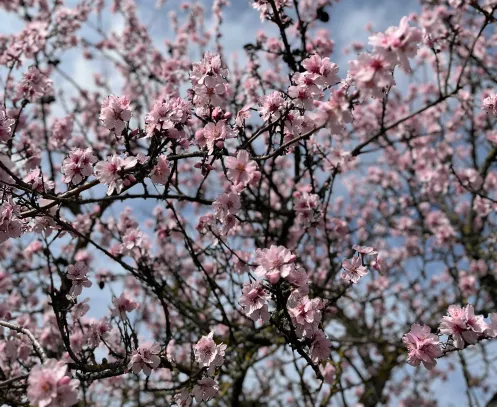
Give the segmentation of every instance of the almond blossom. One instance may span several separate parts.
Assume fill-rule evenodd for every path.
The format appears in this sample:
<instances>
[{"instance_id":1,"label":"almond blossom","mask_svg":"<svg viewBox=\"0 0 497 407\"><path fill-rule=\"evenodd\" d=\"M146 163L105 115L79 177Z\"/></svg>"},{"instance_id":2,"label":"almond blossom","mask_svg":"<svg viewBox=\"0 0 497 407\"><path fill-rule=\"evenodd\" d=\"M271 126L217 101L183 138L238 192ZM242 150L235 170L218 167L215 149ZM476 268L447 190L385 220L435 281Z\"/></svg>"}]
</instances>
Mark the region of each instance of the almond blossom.
<instances>
[{"instance_id":1,"label":"almond blossom","mask_svg":"<svg viewBox=\"0 0 497 407\"><path fill-rule=\"evenodd\" d=\"M284 104L284 100L280 92L274 92L270 94L261 98L260 103L261 107L260 107L259 111L263 120L267 120L270 119L274 121L280 117L282 108Z\"/></svg>"},{"instance_id":2,"label":"almond blossom","mask_svg":"<svg viewBox=\"0 0 497 407\"><path fill-rule=\"evenodd\" d=\"M166 100L160 100L156 101L151 111L145 116L145 128L147 137L151 137L155 134L165 134L168 138L179 139L184 135L183 126L187 124L191 114L190 109L190 105L182 99L173 97Z\"/></svg>"},{"instance_id":3,"label":"almond blossom","mask_svg":"<svg viewBox=\"0 0 497 407\"><path fill-rule=\"evenodd\" d=\"M236 194L231 192L232 193L223 194L219 196L213 204L213 207L216 212L217 217L221 220L225 219L229 215L234 215L238 212L241 207L240 197Z\"/></svg>"},{"instance_id":4,"label":"almond blossom","mask_svg":"<svg viewBox=\"0 0 497 407\"><path fill-rule=\"evenodd\" d=\"M92 282L88 280L87 276L88 270L87 264L81 261L77 261L74 265L68 265L67 275L67 279L71 280L72 284L70 292L70 296L75 297L79 296L82 292L83 287L87 288L92 286Z\"/></svg>"},{"instance_id":5,"label":"almond blossom","mask_svg":"<svg viewBox=\"0 0 497 407\"><path fill-rule=\"evenodd\" d=\"M0 240L1 244L10 238L17 238L21 236L24 228L24 224L18 216L19 214L19 210L17 206L12 201L8 201L3 203L0 207Z\"/></svg>"},{"instance_id":6,"label":"almond blossom","mask_svg":"<svg viewBox=\"0 0 497 407\"><path fill-rule=\"evenodd\" d=\"M55 120L52 126L52 132L50 142L53 147L58 148L66 144L70 138L72 133L74 124L72 117L68 116L60 119Z\"/></svg>"},{"instance_id":7,"label":"almond blossom","mask_svg":"<svg viewBox=\"0 0 497 407\"><path fill-rule=\"evenodd\" d=\"M430 334L430 327L423 325L413 324L410 331L404 335L402 339L408 350L408 363L414 366L419 366L421 362L428 369L432 369L437 363L435 359L443 355L439 345L439 340L436 334Z\"/></svg>"},{"instance_id":8,"label":"almond blossom","mask_svg":"<svg viewBox=\"0 0 497 407\"><path fill-rule=\"evenodd\" d=\"M99 405L339 405L384 406L486 405L497 397L492 369L492 348L497 338L497 157L496 0L421 1L419 8L406 2L383 13L387 3L350 0L344 7L332 0L279 0L154 2L131 0L0 0L0 13L10 28L0 34L1 99L0 117L0 405L46 406ZM384 14L387 30L376 32L377 21L359 23L353 12L364 5ZM363 37L345 38L330 20ZM167 17L165 36L157 38L157 20ZM255 8L262 24L249 24ZM457 392L444 392L457 381ZM428 373L405 364L431 369Z\"/></svg>"},{"instance_id":9,"label":"almond blossom","mask_svg":"<svg viewBox=\"0 0 497 407\"><path fill-rule=\"evenodd\" d=\"M31 66L28 71L23 74L23 78L19 83L17 89L17 93L16 97L19 99L24 98L32 102L45 95L51 91L52 87L52 81L40 71L40 70L33 66Z\"/></svg>"},{"instance_id":10,"label":"almond blossom","mask_svg":"<svg viewBox=\"0 0 497 407\"><path fill-rule=\"evenodd\" d=\"M197 383L193 388L192 393L196 400L198 404L203 401L208 401L214 397L218 394L219 390L217 383L213 378L205 377L200 380Z\"/></svg>"},{"instance_id":11,"label":"almond blossom","mask_svg":"<svg viewBox=\"0 0 497 407\"><path fill-rule=\"evenodd\" d=\"M464 348L465 343L472 344L476 343L479 337L483 334L487 327L482 315L475 315L474 310L472 305L468 304L465 308L455 305L448 306L448 316L444 316L439 328L441 334L450 335L453 341L454 346L460 349Z\"/></svg>"},{"instance_id":12,"label":"almond blossom","mask_svg":"<svg viewBox=\"0 0 497 407\"><path fill-rule=\"evenodd\" d=\"M195 357L198 363L205 367L217 367L221 366L224 362L224 356L227 345L223 344L216 345L213 339L214 332L213 334L212 330L207 336L203 336L197 343L194 348Z\"/></svg>"},{"instance_id":13,"label":"almond blossom","mask_svg":"<svg viewBox=\"0 0 497 407\"><path fill-rule=\"evenodd\" d=\"M311 338L318 330L318 326L321 321L324 304L320 298L315 298L311 300L307 295L305 296L296 295L294 298L290 298L287 305L288 311L296 328L297 335L302 337ZM316 352L325 344L325 338L318 337L320 343L317 343Z\"/></svg>"},{"instance_id":14,"label":"almond blossom","mask_svg":"<svg viewBox=\"0 0 497 407\"><path fill-rule=\"evenodd\" d=\"M381 98L383 94L384 89L394 84L391 64L382 55L378 54L372 55L363 53L359 55L357 60L350 61L350 70L349 72L357 88L361 91L361 95L364 97L370 96L371 97Z\"/></svg>"},{"instance_id":15,"label":"almond blossom","mask_svg":"<svg viewBox=\"0 0 497 407\"><path fill-rule=\"evenodd\" d=\"M311 359L315 362L325 360L329 357L331 344L332 344L330 340L326 338L323 332L319 330L317 331L312 340L312 343L310 349L310 353Z\"/></svg>"},{"instance_id":16,"label":"almond blossom","mask_svg":"<svg viewBox=\"0 0 497 407\"><path fill-rule=\"evenodd\" d=\"M361 257L355 256L350 259L347 259L342 262L342 267L344 270L341 275L341 279L342 278L349 281L353 283L357 283L360 279L362 277L368 274L368 270L362 263Z\"/></svg>"},{"instance_id":17,"label":"almond blossom","mask_svg":"<svg viewBox=\"0 0 497 407\"><path fill-rule=\"evenodd\" d=\"M138 347L133 353L128 367L136 374L143 370L143 371L146 376L150 376L153 369L157 368L160 364L160 356L161 347L157 342L152 344L144 344Z\"/></svg>"},{"instance_id":18,"label":"almond blossom","mask_svg":"<svg viewBox=\"0 0 497 407\"><path fill-rule=\"evenodd\" d=\"M151 179L154 183L165 185L167 184L170 174L170 166L166 155L162 155L157 158L157 163L152 169L150 173Z\"/></svg>"},{"instance_id":19,"label":"almond blossom","mask_svg":"<svg viewBox=\"0 0 497 407\"><path fill-rule=\"evenodd\" d=\"M28 388L27 393L29 401L33 406L40 407L69 407L75 405L78 400L78 394L79 380L73 379L66 375L67 371L67 365L63 362L52 359L50 359L41 365L37 365L31 370L28 381Z\"/></svg>"},{"instance_id":20,"label":"almond blossom","mask_svg":"<svg viewBox=\"0 0 497 407\"><path fill-rule=\"evenodd\" d=\"M407 17L402 17L399 27L390 27L383 33L378 33L370 37L369 38L369 43L374 46L374 49L384 53L393 63L398 63L406 72L410 72L411 70L409 59L415 57L417 52L417 46L422 40L422 31L418 28L409 26L409 21Z\"/></svg>"},{"instance_id":21,"label":"almond blossom","mask_svg":"<svg viewBox=\"0 0 497 407\"><path fill-rule=\"evenodd\" d=\"M257 170L257 165L254 160L250 160L248 152L244 150L240 150L237 154L236 158L234 157L227 157L225 161L228 175L228 178L233 182L236 187L243 188L248 184L252 182L257 181L261 174Z\"/></svg>"},{"instance_id":22,"label":"almond blossom","mask_svg":"<svg viewBox=\"0 0 497 407\"><path fill-rule=\"evenodd\" d=\"M255 264L259 266L255 270L256 274L261 277L265 277L270 283L275 284L280 280L280 277L286 278L294 268L294 263L296 260L296 256L283 246L279 246L271 245L270 249L257 249L255 255L256 255Z\"/></svg>"},{"instance_id":23,"label":"almond blossom","mask_svg":"<svg viewBox=\"0 0 497 407\"><path fill-rule=\"evenodd\" d=\"M4 141L5 142L9 140L11 138L13 129L15 124L15 120L9 117L7 112L4 107L0 107L0 141Z\"/></svg>"},{"instance_id":24,"label":"almond blossom","mask_svg":"<svg viewBox=\"0 0 497 407\"><path fill-rule=\"evenodd\" d=\"M100 343L102 339L105 339L109 337L110 332L112 328L107 318L105 317L99 320L95 320L91 321L86 335L86 338L89 346L93 347L97 347Z\"/></svg>"},{"instance_id":25,"label":"almond blossom","mask_svg":"<svg viewBox=\"0 0 497 407\"><path fill-rule=\"evenodd\" d=\"M495 117L497 114L497 94L492 94L483 99L482 104L482 108L488 112L493 114Z\"/></svg>"},{"instance_id":26,"label":"almond blossom","mask_svg":"<svg viewBox=\"0 0 497 407\"><path fill-rule=\"evenodd\" d=\"M120 136L125 127L127 122L131 119L130 100L125 96L118 96L110 95L103 101L101 109L100 118L106 128L115 132L119 136Z\"/></svg>"},{"instance_id":27,"label":"almond blossom","mask_svg":"<svg viewBox=\"0 0 497 407\"><path fill-rule=\"evenodd\" d=\"M138 307L138 303L129 298L127 294L123 292L119 297L115 297L112 301L114 306L111 310L111 314L114 316L119 316L124 319L127 313L131 312Z\"/></svg>"},{"instance_id":28,"label":"almond blossom","mask_svg":"<svg viewBox=\"0 0 497 407\"><path fill-rule=\"evenodd\" d=\"M96 162L97 158L93 154L92 150L89 148L84 150L80 149L75 149L71 151L69 156L62 162L62 171L64 175L64 182L76 185L80 184L85 178L91 176L93 173L93 168L92 164Z\"/></svg>"},{"instance_id":29,"label":"almond blossom","mask_svg":"<svg viewBox=\"0 0 497 407\"><path fill-rule=\"evenodd\" d=\"M269 320L269 316L267 300L269 299L269 296L260 282L256 281L256 282L245 284L242 290L242 295L240 298L239 303L246 315L254 321L261 320L264 324Z\"/></svg>"},{"instance_id":30,"label":"almond blossom","mask_svg":"<svg viewBox=\"0 0 497 407\"><path fill-rule=\"evenodd\" d=\"M137 163L137 159L134 157L126 157L124 159L117 155L112 155L105 160L98 162L95 166L95 175L99 180L101 182L108 185L107 194L110 195L115 191L120 194L125 184L126 178L125 171L132 169Z\"/></svg>"}]
</instances>

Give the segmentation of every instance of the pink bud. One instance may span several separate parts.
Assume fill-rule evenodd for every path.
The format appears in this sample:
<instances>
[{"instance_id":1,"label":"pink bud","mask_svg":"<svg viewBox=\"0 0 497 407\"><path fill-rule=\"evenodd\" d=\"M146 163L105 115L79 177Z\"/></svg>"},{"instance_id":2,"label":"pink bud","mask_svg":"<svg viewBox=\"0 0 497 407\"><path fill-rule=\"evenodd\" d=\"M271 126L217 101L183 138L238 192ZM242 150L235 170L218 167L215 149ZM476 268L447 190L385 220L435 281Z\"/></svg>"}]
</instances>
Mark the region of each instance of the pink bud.
<instances>
[{"instance_id":1,"label":"pink bud","mask_svg":"<svg viewBox=\"0 0 497 407\"><path fill-rule=\"evenodd\" d=\"M58 385L66 385L70 383L71 379L70 377L66 376L62 377L58 382Z\"/></svg>"}]
</instances>

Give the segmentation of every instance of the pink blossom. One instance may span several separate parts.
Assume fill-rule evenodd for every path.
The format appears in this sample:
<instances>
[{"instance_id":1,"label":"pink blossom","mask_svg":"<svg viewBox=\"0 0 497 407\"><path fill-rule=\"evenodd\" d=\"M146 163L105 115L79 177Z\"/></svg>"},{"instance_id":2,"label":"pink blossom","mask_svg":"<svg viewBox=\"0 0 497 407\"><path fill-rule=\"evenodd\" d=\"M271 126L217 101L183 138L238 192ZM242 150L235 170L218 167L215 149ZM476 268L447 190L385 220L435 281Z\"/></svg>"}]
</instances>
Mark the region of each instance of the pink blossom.
<instances>
[{"instance_id":1,"label":"pink blossom","mask_svg":"<svg viewBox=\"0 0 497 407\"><path fill-rule=\"evenodd\" d=\"M49 359L42 365L37 365L32 368L28 380L28 386L27 393L30 404L37 407L70 407L76 404L78 400L78 393L77 389L79 385L79 381L66 376L67 366L64 362L53 359Z\"/></svg>"},{"instance_id":2,"label":"pink blossom","mask_svg":"<svg viewBox=\"0 0 497 407\"><path fill-rule=\"evenodd\" d=\"M199 63L194 64L190 73L190 77L193 87L194 96L193 103L202 108L208 105L217 106L222 106L225 102L226 95L229 91L228 83L226 79L229 71L225 68L219 55L207 52Z\"/></svg>"},{"instance_id":3,"label":"pink blossom","mask_svg":"<svg viewBox=\"0 0 497 407\"><path fill-rule=\"evenodd\" d=\"M232 131L226 122L226 120L221 120L216 123L209 122L203 129L201 132L197 132L196 137L197 141L201 147L206 146L211 155L215 147L222 147L224 140L231 137Z\"/></svg>"},{"instance_id":4,"label":"pink blossom","mask_svg":"<svg viewBox=\"0 0 497 407\"><path fill-rule=\"evenodd\" d=\"M370 96L380 98L383 96L383 90L388 87L392 86L394 83L391 64L381 55L377 54L372 55L367 53L363 53L359 55L358 59L349 62L350 68L349 73L359 91L360 89L362 97Z\"/></svg>"},{"instance_id":5,"label":"pink blossom","mask_svg":"<svg viewBox=\"0 0 497 407\"><path fill-rule=\"evenodd\" d=\"M17 98L19 99L23 98L33 102L46 94L51 90L52 86L52 82L34 66L31 66L26 73L23 74L23 78L19 83L17 89Z\"/></svg>"},{"instance_id":6,"label":"pink blossom","mask_svg":"<svg viewBox=\"0 0 497 407\"><path fill-rule=\"evenodd\" d=\"M109 332L111 331L111 326L106 317L105 317L100 320L94 321L91 322L86 335L87 341L90 347L96 347L99 345L102 338L105 339L109 336Z\"/></svg>"},{"instance_id":7,"label":"pink blossom","mask_svg":"<svg viewBox=\"0 0 497 407\"><path fill-rule=\"evenodd\" d=\"M204 378L197 382L192 391L192 395L193 394L197 403L204 401L208 401L214 397L218 394L219 390L217 383L214 379L208 377L204 377Z\"/></svg>"},{"instance_id":8,"label":"pink blossom","mask_svg":"<svg viewBox=\"0 0 497 407\"><path fill-rule=\"evenodd\" d=\"M250 160L248 152L244 150L240 150L236 157L226 157L225 161L226 165L228 177L236 186L244 187L257 178L258 173L257 169L257 165L254 160Z\"/></svg>"},{"instance_id":9,"label":"pink blossom","mask_svg":"<svg viewBox=\"0 0 497 407\"><path fill-rule=\"evenodd\" d=\"M235 251L236 255L234 256L233 257L233 268L236 273L240 274L244 273L248 271L248 265L251 255L249 252L241 251Z\"/></svg>"},{"instance_id":10,"label":"pink blossom","mask_svg":"<svg viewBox=\"0 0 497 407\"><path fill-rule=\"evenodd\" d=\"M294 208L297 214L297 219L300 224L304 227L310 227L315 226L320 221L321 217L321 204L319 198L317 194L310 194L307 192L303 192L295 196L295 201Z\"/></svg>"},{"instance_id":11,"label":"pink blossom","mask_svg":"<svg viewBox=\"0 0 497 407\"><path fill-rule=\"evenodd\" d=\"M407 17L402 17L399 27L390 27L383 33L379 33L370 37L369 38L369 43L374 46L374 51L382 52L390 59L393 64L398 63L406 72L410 72L411 70L408 58L415 58L417 51L417 46L422 40L422 32L417 28L409 26L409 21Z\"/></svg>"},{"instance_id":12,"label":"pink blossom","mask_svg":"<svg viewBox=\"0 0 497 407\"><path fill-rule=\"evenodd\" d=\"M125 96L119 96L109 95L103 102L101 108L100 119L103 123L104 127L115 132L119 136L120 136L125 127L127 122L131 119L130 100Z\"/></svg>"},{"instance_id":13,"label":"pink blossom","mask_svg":"<svg viewBox=\"0 0 497 407\"><path fill-rule=\"evenodd\" d=\"M133 353L129 364L129 368L132 369L133 373L138 374L142 369L146 376L150 376L152 369L157 368L160 364L160 356L161 346L157 343L152 344L148 344L139 346Z\"/></svg>"},{"instance_id":14,"label":"pink blossom","mask_svg":"<svg viewBox=\"0 0 497 407\"><path fill-rule=\"evenodd\" d=\"M250 119L251 113L251 109L253 105L254 104L247 104L237 113L235 122L236 126L241 127L245 124L246 120Z\"/></svg>"},{"instance_id":15,"label":"pink blossom","mask_svg":"<svg viewBox=\"0 0 497 407\"><path fill-rule=\"evenodd\" d=\"M234 215L240 210L241 206L240 197L236 194L232 192L220 195L212 205L216 213L217 219L224 220L229 214Z\"/></svg>"},{"instance_id":16,"label":"pink blossom","mask_svg":"<svg viewBox=\"0 0 497 407\"><path fill-rule=\"evenodd\" d=\"M449 315L443 317L439 329L441 334L450 336L455 347L459 349L463 349L465 343L474 344L487 328L483 316L474 314L474 310L472 305L469 304L463 308L456 305L449 306L448 311Z\"/></svg>"},{"instance_id":17,"label":"pink blossom","mask_svg":"<svg viewBox=\"0 0 497 407\"><path fill-rule=\"evenodd\" d=\"M97 158L93 154L90 148L84 150L78 148L71 151L69 157L65 158L62 164L62 172L64 175L64 183L72 183L77 185L83 181L87 177L91 176L93 172L92 164L96 162Z\"/></svg>"},{"instance_id":18,"label":"pink blossom","mask_svg":"<svg viewBox=\"0 0 497 407\"><path fill-rule=\"evenodd\" d=\"M72 281L72 286L70 292L70 296L75 297L81 294L83 287L91 287L92 282L87 279L88 268L87 264L79 260L75 265L68 265L67 278Z\"/></svg>"},{"instance_id":19,"label":"pink blossom","mask_svg":"<svg viewBox=\"0 0 497 407\"><path fill-rule=\"evenodd\" d=\"M55 186L55 183L44 176L39 168L35 168L35 169L28 173L24 179L24 182L30 184L33 189L39 192L45 192L53 190Z\"/></svg>"},{"instance_id":20,"label":"pink blossom","mask_svg":"<svg viewBox=\"0 0 497 407\"><path fill-rule=\"evenodd\" d=\"M137 159L134 157L126 157L124 159L115 154L102 161L98 162L95 166L95 174L99 181L108 185L107 195L111 195L115 190L118 194L123 190L124 182L125 172L133 168L137 163Z\"/></svg>"},{"instance_id":21,"label":"pink blossom","mask_svg":"<svg viewBox=\"0 0 497 407\"><path fill-rule=\"evenodd\" d=\"M240 298L239 303L242 308L245 315L246 315L254 321L260 320L264 323L269 322L269 317L267 301L270 297L259 280L254 282L245 284L242 289L242 294Z\"/></svg>"},{"instance_id":22,"label":"pink blossom","mask_svg":"<svg viewBox=\"0 0 497 407\"><path fill-rule=\"evenodd\" d=\"M151 137L156 133L164 133L168 138L177 139L183 137L184 134L183 127L188 121L191 115L191 105L187 102L180 98L171 98L165 101L160 100L155 103L151 111L145 116L145 128L147 137Z\"/></svg>"},{"instance_id":23,"label":"pink blossom","mask_svg":"<svg viewBox=\"0 0 497 407\"><path fill-rule=\"evenodd\" d=\"M410 331L403 336L403 341L408 350L408 363L414 366L419 366L421 362L422 362L426 369L432 369L436 364L435 358L442 356L442 352L439 346L439 340L437 335L431 334L429 326L422 326L417 324L413 324Z\"/></svg>"},{"instance_id":24,"label":"pink blossom","mask_svg":"<svg viewBox=\"0 0 497 407\"><path fill-rule=\"evenodd\" d=\"M353 283L357 283L361 277L365 276L368 272L367 268L362 265L362 261L359 256L355 256L350 259L347 259L342 262L342 267L344 270L340 277Z\"/></svg>"},{"instance_id":25,"label":"pink blossom","mask_svg":"<svg viewBox=\"0 0 497 407\"><path fill-rule=\"evenodd\" d=\"M124 319L127 313L131 312L138 307L137 303L129 298L126 293L123 292L119 297L114 297L112 301L115 307L111 309L111 314L114 316L119 316Z\"/></svg>"},{"instance_id":26,"label":"pink blossom","mask_svg":"<svg viewBox=\"0 0 497 407\"><path fill-rule=\"evenodd\" d=\"M495 116L497 116L497 94L491 94L491 95L483 99L482 105L482 109L486 110L487 112L491 113Z\"/></svg>"},{"instance_id":27,"label":"pink blossom","mask_svg":"<svg viewBox=\"0 0 497 407\"><path fill-rule=\"evenodd\" d=\"M275 121L277 119L281 116L281 110L284 104L284 100L281 93L275 91L266 96L261 97L259 104L261 105L259 111L263 120L265 121L271 119L271 121Z\"/></svg>"},{"instance_id":28,"label":"pink blossom","mask_svg":"<svg viewBox=\"0 0 497 407\"><path fill-rule=\"evenodd\" d=\"M205 367L217 367L221 366L224 362L224 357L226 346L225 344L216 345L213 339L213 332L211 331L207 336L203 336L197 343L194 348L195 357L198 363Z\"/></svg>"},{"instance_id":29,"label":"pink blossom","mask_svg":"<svg viewBox=\"0 0 497 407\"><path fill-rule=\"evenodd\" d=\"M157 164L151 169L150 175L152 182L159 184L166 185L168 181L170 174L170 169L169 162L166 155L160 155L157 159Z\"/></svg>"},{"instance_id":30,"label":"pink blossom","mask_svg":"<svg viewBox=\"0 0 497 407\"><path fill-rule=\"evenodd\" d=\"M209 227L213 226L215 223L215 218L213 214L206 214L208 215L201 216L196 227L197 231L201 233L207 233L209 229Z\"/></svg>"},{"instance_id":31,"label":"pink blossom","mask_svg":"<svg viewBox=\"0 0 497 407\"><path fill-rule=\"evenodd\" d=\"M71 116L67 116L63 118L55 120L52 126L52 134L50 138L50 143L53 147L58 148L64 146L70 138L73 128L73 120Z\"/></svg>"},{"instance_id":32,"label":"pink blossom","mask_svg":"<svg viewBox=\"0 0 497 407\"><path fill-rule=\"evenodd\" d=\"M303 85L299 85L295 86L290 86L288 90L288 94L294 101L297 107L302 108L308 110L313 110L315 107L313 101L315 97L314 96L309 89L309 88Z\"/></svg>"},{"instance_id":33,"label":"pink blossom","mask_svg":"<svg viewBox=\"0 0 497 407\"><path fill-rule=\"evenodd\" d=\"M255 255L255 264L258 265L254 273L261 277L265 277L271 284L275 284L279 281L280 277L286 278L294 268L294 263L296 260L296 256L283 246L279 246L271 245L270 249L257 249Z\"/></svg>"},{"instance_id":34,"label":"pink blossom","mask_svg":"<svg viewBox=\"0 0 497 407\"><path fill-rule=\"evenodd\" d=\"M315 54L310 57L303 60L301 65L307 70L306 79L308 78L318 85L323 87L328 86L334 85L340 81L340 79L337 75L339 69L337 64L331 62L328 57L323 58L316 54ZM306 83L305 79L302 83Z\"/></svg>"},{"instance_id":35,"label":"pink blossom","mask_svg":"<svg viewBox=\"0 0 497 407\"><path fill-rule=\"evenodd\" d=\"M19 213L19 208L11 201L5 201L0 207L0 243L4 242L10 238L17 238L21 236L24 230L24 224L20 218L18 217Z\"/></svg>"},{"instance_id":36,"label":"pink blossom","mask_svg":"<svg viewBox=\"0 0 497 407\"><path fill-rule=\"evenodd\" d=\"M460 276L459 277L459 285L458 283L459 288L463 294L464 296L468 297L476 293L476 277L472 275L470 275L466 273L461 272Z\"/></svg>"},{"instance_id":37,"label":"pink blossom","mask_svg":"<svg viewBox=\"0 0 497 407\"><path fill-rule=\"evenodd\" d=\"M374 248L367 246L354 245L353 248L355 251L361 254L366 255L377 255L378 253L378 252L374 250Z\"/></svg>"},{"instance_id":38,"label":"pink blossom","mask_svg":"<svg viewBox=\"0 0 497 407\"><path fill-rule=\"evenodd\" d=\"M309 275L303 267L295 267L289 274L287 278L288 282L289 282L295 287L296 287L301 295L304 295L308 293L308 287Z\"/></svg>"},{"instance_id":39,"label":"pink blossom","mask_svg":"<svg viewBox=\"0 0 497 407\"><path fill-rule=\"evenodd\" d=\"M223 236L227 236L229 232L235 228L238 224L238 220L235 216L231 214L227 214L221 221L222 225L219 231L222 237Z\"/></svg>"},{"instance_id":40,"label":"pink blossom","mask_svg":"<svg viewBox=\"0 0 497 407\"><path fill-rule=\"evenodd\" d=\"M11 138L13 129L15 124L15 120L9 117L7 112L3 106L1 106L0 109L0 141L6 142L7 141Z\"/></svg>"},{"instance_id":41,"label":"pink blossom","mask_svg":"<svg viewBox=\"0 0 497 407\"><path fill-rule=\"evenodd\" d=\"M328 359L330 354L331 340L327 339L322 330L318 330L314 336L310 348L310 355L312 360L316 363L320 361Z\"/></svg>"},{"instance_id":42,"label":"pink blossom","mask_svg":"<svg viewBox=\"0 0 497 407\"><path fill-rule=\"evenodd\" d=\"M325 382L331 385L334 381L336 374L336 369L334 365L330 363L327 363L324 367L320 364L320 370Z\"/></svg>"},{"instance_id":43,"label":"pink blossom","mask_svg":"<svg viewBox=\"0 0 497 407\"><path fill-rule=\"evenodd\" d=\"M85 300L77 302L74 306L71 311L72 314L75 319L78 319L84 316L89 311L90 307L88 303L90 298L86 298Z\"/></svg>"},{"instance_id":44,"label":"pink blossom","mask_svg":"<svg viewBox=\"0 0 497 407\"><path fill-rule=\"evenodd\" d=\"M144 245L144 238L143 233L139 230L135 228L128 229L123 237L123 242L122 249L123 247L123 252L128 253L137 248L142 248Z\"/></svg>"},{"instance_id":45,"label":"pink blossom","mask_svg":"<svg viewBox=\"0 0 497 407\"><path fill-rule=\"evenodd\" d=\"M290 297L287 304L287 307L292 320L296 328L297 335L304 337L312 337L317 332L319 323L321 322L322 314L321 310L322 310L324 306L322 300L319 298L315 298L311 300L308 296L301 296L297 293Z\"/></svg>"},{"instance_id":46,"label":"pink blossom","mask_svg":"<svg viewBox=\"0 0 497 407\"><path fill-rule=\"evenodd\" d=\"M185 388L179 393L174 396L174 402L180 407L190 407L192 404L192 397L189 391Z\"/></svg>"},{"instance_id":47,"label":"pink blossom","mask_svg":"<svg viewBox=\"0 0 497 407\"><path fill-rule=\"evenodd\" d=\"M352 121L352 115L349 107L350 103L342 89L337 91L331 92L328 102L322 102L316 101L317 106L317 110L313 117L316 127L320 127L324 126L334 133L338 134L342 133L346 125ZM340 156L338 161L342 161L345 157ZM337 166L335 162L333 166Z\"/></svg>"}]
</instances>

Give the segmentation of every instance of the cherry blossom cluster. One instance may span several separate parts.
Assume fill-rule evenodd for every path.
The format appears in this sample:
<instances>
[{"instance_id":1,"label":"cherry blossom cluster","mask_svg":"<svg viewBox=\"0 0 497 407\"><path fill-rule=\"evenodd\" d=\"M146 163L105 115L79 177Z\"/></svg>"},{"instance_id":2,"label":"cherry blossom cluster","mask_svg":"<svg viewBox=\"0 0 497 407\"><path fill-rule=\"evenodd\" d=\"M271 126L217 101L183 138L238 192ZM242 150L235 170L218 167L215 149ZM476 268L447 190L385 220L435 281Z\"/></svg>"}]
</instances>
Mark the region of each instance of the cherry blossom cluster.
<instances>
[{"instance_id":1,"label":"cherry blossom cluster","mask_svg":"<svg viewBox=\"0 0 497 407\"><path fill-rule=\"evenodd\" d=\"M490 322L486 322L483 315L476 315L473 306L469 304L463 308L457 305L451 305L448 309L448 315L442 317L442 321L438 328L439 335L432 334L429 326L423 325L413 324L410 331L403 336L403 341L408 350L408 363L414 366L419 366L422 362L424 367L431 370L437 363L435 359L441 357L446 353L456 349L463 349L469 345L473 345L482 340L497 337L497 313L492 313L488 315ZM439 336L447 335L448 339L445 344L441 344Z\"/></svg>"},{"instance_id":2,"label":"cherry blossom cluster","mask_svg":"<svg viewBox=\"0 0 497 407\"><path fill-rule=\"evenodd\" d=\"M206 375L195 383L190 394L186 388L180 393L175 396L175 401L178 406L190 406L192 403L192 396L198 404L204 401L208 401L218 395L219 389L218 384L213 376L215 376L215 370L223 365L225 352L227 345L223 344L216 344L213 339L214 333L211 331L207 336L203 336L194 347L195 360L203 367L207 368Z\"/></svg>"}]
</instances>

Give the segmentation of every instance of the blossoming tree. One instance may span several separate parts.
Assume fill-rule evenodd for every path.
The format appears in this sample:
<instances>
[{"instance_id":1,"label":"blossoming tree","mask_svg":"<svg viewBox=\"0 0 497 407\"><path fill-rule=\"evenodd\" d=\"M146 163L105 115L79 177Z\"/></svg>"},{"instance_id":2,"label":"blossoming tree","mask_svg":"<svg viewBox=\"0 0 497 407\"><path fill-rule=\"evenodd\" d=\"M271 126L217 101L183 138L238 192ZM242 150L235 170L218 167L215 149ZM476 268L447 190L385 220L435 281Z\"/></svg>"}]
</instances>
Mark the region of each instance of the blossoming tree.
<instances>
[{"instance_id":1,"label":"blossoming tree","mask_svg":"<svg viewBox=\"0 0 497 407\"><path fill-rule=\"evenodd\" d=\"M151 406L208 404L222 406L437 405L438 390L456 380L464 385L466 400L453 400L456 405L482 405L497 394L495 377L497 332L497 130L496 0L424 0L419 10L383 32L371 30L368 44L354 43L348 51L349 66L338 66L328 20L335 9L334 0L254 0L249 2L267 29L248 39L238 59L224 53L222 27L227 0L214 0L210 11L197 2L185 3L169 16L174 38L154 42L134 0L77 0L0 0L3 14L24 22L20 32L0 36L0 404L12 406ZM65 70L64 62L77 54L110 66L112 78L95 73L90 89ZM104 30L101 20L119 18L124 23L120 33ZM119 76L122 86L112 88L109 81ZM205 24L205 13L211 13L212 26Z\"/></svg>"}]
</instances>

